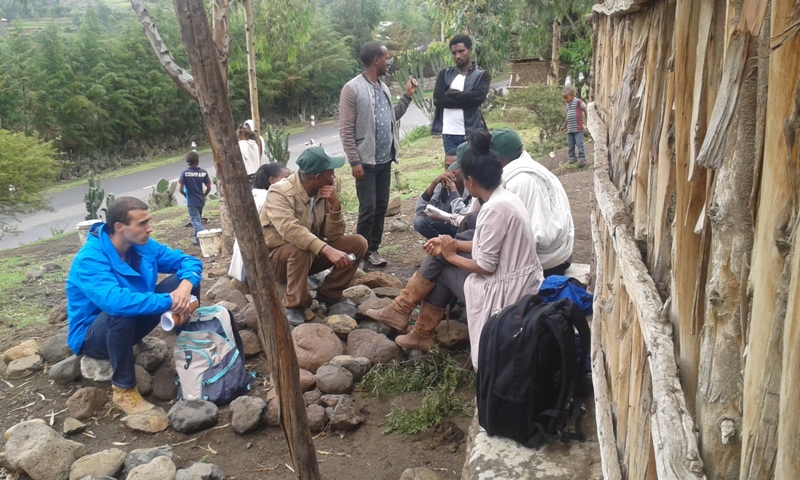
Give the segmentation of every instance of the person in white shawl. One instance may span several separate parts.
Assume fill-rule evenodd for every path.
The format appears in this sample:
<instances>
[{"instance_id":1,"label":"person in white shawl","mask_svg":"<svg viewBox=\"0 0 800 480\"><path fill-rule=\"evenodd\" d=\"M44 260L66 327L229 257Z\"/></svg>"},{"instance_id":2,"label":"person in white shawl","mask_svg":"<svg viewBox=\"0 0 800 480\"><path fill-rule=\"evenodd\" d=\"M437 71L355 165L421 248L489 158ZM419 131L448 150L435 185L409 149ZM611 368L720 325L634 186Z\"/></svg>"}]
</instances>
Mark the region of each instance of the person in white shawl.
<instances>
[{"instance_id":1,"label":"person in white shawl","mask_svg":"<svg viewBox=\"0 0 800 480\"><path fill-rule=\"evenodd\" d=\"M571 263L574 238L574 226L567 194L557 177L544 166L533 159L523 148L523 144L517 132L506 129L495 129L492 133L492 151L496 153L503 168L502 180L506 189L519 197L529 213L536 243L536 251L543 268L545 277L552 275L563 275Z\"/></svg>"},{"instance_id":2,"label":"person in white shawl","mask_svg":"<svg viewBox=\"0 0 800 480\"><path fill-rule=\"evenodd\" d=\"M238 141L247 175L249 179L252 179L261 164L261 150L259 145L255 140L255 134L248 128L244 126L240 126L237 130Z\"/></svg>"},{"instance_id":3,"label":"person in white shawl","mask_svg":"<svg viewBox=\"0 0 800 480\"><path fill-rule=\"evenodd\" d=\"M266 201L268 189L271 185L290 175L289 170L281 164L275 163L270 163L261 166L255 173L252 192L257 210L260 213ZM246 282L246 276L244 268L243 260L237 239L234 245L228 275L242 282Z\"/></svg>"}]
</instances>

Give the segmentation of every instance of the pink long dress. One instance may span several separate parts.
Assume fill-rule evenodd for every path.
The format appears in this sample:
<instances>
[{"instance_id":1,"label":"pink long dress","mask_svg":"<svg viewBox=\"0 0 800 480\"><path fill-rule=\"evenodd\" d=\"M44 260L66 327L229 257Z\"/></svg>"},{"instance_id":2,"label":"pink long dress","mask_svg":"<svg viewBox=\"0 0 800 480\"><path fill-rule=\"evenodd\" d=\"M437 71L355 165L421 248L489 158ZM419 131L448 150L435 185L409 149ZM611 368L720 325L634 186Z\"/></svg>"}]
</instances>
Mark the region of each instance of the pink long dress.
<instances>
[{"instance_id":1,"label":"pink long dress","mask_svg":"<svg viewBox=\"0 0 800 480\"><path fill-rule=\"evenodd\" d=\"M536 252L536 246L532 231L530 216L519 197L499 186L480 209L473 241L472 256L483 270L494 273L487 276L474 273L469 275L465 283L465 292L471 348L472 363L476 370L478 365L478 352L481 332L491 315L507 306L515 304L525 295L537 293L543 280L543 271Z\"/></svg>"}]
</instances>

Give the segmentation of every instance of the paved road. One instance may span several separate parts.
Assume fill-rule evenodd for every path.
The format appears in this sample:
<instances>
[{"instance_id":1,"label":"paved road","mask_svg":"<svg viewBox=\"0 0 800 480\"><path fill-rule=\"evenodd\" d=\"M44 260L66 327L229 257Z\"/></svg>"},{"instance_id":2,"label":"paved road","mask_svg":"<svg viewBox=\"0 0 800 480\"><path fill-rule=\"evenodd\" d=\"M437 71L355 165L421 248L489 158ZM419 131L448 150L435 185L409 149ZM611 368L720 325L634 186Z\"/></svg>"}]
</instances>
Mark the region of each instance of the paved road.
<instances>
[{"instance_id":1,"label":"paved road","mask_svg":"<svg viewBox=\"0 0 800 480\"><path fill-rule=\"evenodd\" d=\"M55 231L65 231L74 230L79 222L83 221L86 214L83 198L88 187L84 184L77 187L61 191L48 197L49 204L54 211L46 211L20 217L18 221L2 219L16 225L20 232L18 235L7 234L0 238L0 250L16 247L41 239L51 237ZM161 178L176 180L185 166L185 161L179 160L174 163L114 178L102 180L101 184L107 194L114 193L117 197L126 196L133 196L144 200L154 184ZM315 143L321 144L330 155L341 154L342 148L338 133L338 123L308 129L289 136L290 157L289 169L296 169L296 159L306 147L306 143L313 139ZM420 110L412 104L401 121L401 134L417 126L429 124L428 120ZM201 155L200 166L208 170L213 177L216 173L211 152ZM493 88L505 88L508 79L492 83Z\"/></svg>"},{"instance_id":2,"label":"paved road","mask_svg":"<svg viewBox=\"0 0 800 480\"><path fill-rule=\"evenodd\" d=\"M0 250L11 248L52 236L55 230L74 230L77 223L83 220L86 213L83 198L88 188L85 184L80 186L58 192L48 197L49 205L55 210L35 213L31 215L21 216L17 222L9 221L19 229L21 233L17 235L6 234L0 240ZM107 194L112 192L117 196L134 196L144 200L154 184L161 178L176 180L185 166L185 161L179 160L172 164L161 166L114 178L102 180L101 184ZM313 128L290 135L289 140L290 156L289 169L296 169L296 159L306 147L306 143L313 139L315 143L321 144L330 155L341 154L342 150L337 123ZM407 131L416 126L428 124L427 118L412 104L401 121L401 131ZM211 175L216 175L212 153L201 154L200 165L208 170ZM177 199L183 198L176 194Z\"/></svg>"}]
</instances>

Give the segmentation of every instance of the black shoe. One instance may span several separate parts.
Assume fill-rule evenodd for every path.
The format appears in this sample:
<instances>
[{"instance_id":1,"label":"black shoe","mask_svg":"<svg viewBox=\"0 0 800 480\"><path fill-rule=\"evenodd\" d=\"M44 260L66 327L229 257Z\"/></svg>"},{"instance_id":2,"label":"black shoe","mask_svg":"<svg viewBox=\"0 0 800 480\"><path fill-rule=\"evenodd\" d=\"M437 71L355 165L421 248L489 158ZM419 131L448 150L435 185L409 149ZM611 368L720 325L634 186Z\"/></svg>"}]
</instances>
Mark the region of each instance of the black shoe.
<instances>
[{"instance_id":1,"label":"black shoe","mask_svg":"<svg viewBox=\"0 0 800 480\"><path fill-rule=\"evenodd\" d=\"M382 267L386 266L388 262L376 251L367 252L364 258L368 263L376 267Z\"/></svg>"},{"instance_id":2,"label":"black shoe","mask_svg":"<svg viewBox=\"0 0 800 480\"><path fill-rule=\"evenodd\" d=\"M298 307L294 308L284 307L286 317L291 330L292 329L297 326L304 324L306 319L305 314L305 308L300 308Z\"/></svg>"},{"instance_id":3,"label":"black shoe","mask_svg":"<svg viewBox=\"0 0 800 480\"><path fill-rule=\"evenodd\" d=\"M341 303L347 304L355 306L355 303L348 299L343 297L338 299L334 299L330 297L324 295L318 291L315 298L320 304L324 304L328 310L334 305Z\"/></svg>"}]
</instances>

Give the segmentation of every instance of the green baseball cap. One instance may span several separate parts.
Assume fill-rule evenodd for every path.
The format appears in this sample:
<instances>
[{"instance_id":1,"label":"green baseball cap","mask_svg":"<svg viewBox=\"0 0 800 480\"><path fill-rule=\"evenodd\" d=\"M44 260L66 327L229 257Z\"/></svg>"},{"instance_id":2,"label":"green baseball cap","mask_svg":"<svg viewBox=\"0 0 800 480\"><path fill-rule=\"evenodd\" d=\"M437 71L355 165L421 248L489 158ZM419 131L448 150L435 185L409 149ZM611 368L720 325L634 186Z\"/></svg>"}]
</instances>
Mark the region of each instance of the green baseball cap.
<instances>
[{"instance_id":1,"label":"green baseball cap","mask_svg":"<svg viewBox=\"0 0 800 480\"><path fill-rule=\"evenodd\" d=\"M523 144L518 134L511 130L504 128L497 128L492 133L492 145L491 150L495 152L500 158L515 159L519 158L523 151Z\"/></svg>"},{"instance_id":2,"label":"green baseball cap","mask_svg":"<svg viewBox=\"0 0 800 480\"><path fill-rule=\"evenodd\" d=\"M464 153L468 150L469 146L469 142L465 141L458 146L456 150L456 154L457 160L447 169L450 171L454 171L460 168L460 162L463 157Z\"/></svg>"},{"instance_id":3,"label":"green baseball cap","mask_svg":"<svg viewBox=\"0 0 800 480\"><path fill-rule=\"evenodd\" d=\"M345 157L330 157L321 146L313 146L303 151L300 155L296 162L301 172L307 174L315 174L323 172L327 170L333 170L342 167L346 161Z\"/></svg>"}]
</instances>

